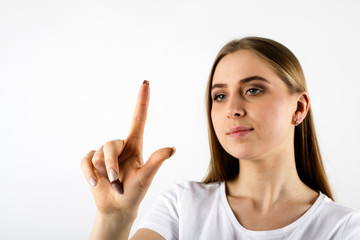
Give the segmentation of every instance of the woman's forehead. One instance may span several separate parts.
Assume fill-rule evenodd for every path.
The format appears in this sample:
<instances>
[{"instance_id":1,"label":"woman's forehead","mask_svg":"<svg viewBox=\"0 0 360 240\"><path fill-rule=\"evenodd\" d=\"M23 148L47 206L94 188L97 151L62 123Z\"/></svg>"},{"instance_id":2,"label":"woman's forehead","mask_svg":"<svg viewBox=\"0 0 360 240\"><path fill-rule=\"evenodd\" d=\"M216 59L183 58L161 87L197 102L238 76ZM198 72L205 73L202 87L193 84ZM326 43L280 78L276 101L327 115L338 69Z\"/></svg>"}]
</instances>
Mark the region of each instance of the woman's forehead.
<instances>
[{"instance_id":1,"label":"woman's forehead","mask_svg":"<svg viewBox=\"0 0 360 240\"><path fill-rule=\"evenodd\" d=\"M212 80L213 84L218 83L229 83L234 81L238 82L240 79L244 79L248 78L252 76L257 76L261 77L270 81L274 78L278 78L277 74L273 70L270 65L250 50L240 50L233 53L231 53L223 57L219 62L215 70L214 75Z\"/></svg>"}]
</instances>

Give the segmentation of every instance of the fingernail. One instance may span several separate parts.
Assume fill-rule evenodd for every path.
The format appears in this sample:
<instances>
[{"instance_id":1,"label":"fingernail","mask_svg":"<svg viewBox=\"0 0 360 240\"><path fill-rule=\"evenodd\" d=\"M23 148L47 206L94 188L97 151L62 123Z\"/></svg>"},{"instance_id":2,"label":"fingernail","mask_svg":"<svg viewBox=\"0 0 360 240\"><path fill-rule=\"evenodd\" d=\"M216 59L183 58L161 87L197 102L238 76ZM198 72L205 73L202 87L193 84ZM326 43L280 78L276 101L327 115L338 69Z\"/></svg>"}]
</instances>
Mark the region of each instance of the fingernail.
<instances>
[{"instance_id":1,"label":"fingernail","mask_svg":"<svg viewBox=\"0 0 360 240\"><path fill-rule=\"evenodd\" d=\"M117 178L116 171L114 169L110 169L108 172L108 176L110 181L111 182L115 181Z\"/></svg>"},{"instance_id":2,"label":"fingernail","mask_svg":"<svg viewBox=\"0 0 360 240\"><path fill-rule=\"evenodd\" d=\"M91 177L90 180L90 184L93 188L96 184L96 180L95 179Z\"/></svg>"},{"instance_id":3,"label":"fingernail","mask_svg":"<svg viewBox=\"0 0 360 240\"><path fill-rule=\"evenodd\" d=\"M173 150L169 157L169 158L173 156L175 154L176 150L176 148L174 147L172 147L172 151Z\"/></svg>"},{"instance_id":4,"label":"fingernail","mask_svg":"<svg viewBox=\"0 0 360 240\"><path fill-rule=\"evenodd\" d=\"M119 194L123 194L123 186L122 182L118 181L119 182L112 183L112 186L115 191Z\"/></svg>"},{"instance_id":5,"label":"fingernail","mask_svg":"<svg viewBox=\"0 0 360 240\"><path fill-rule=\"evenodd\" d=\"M149 81L147 80L145 80L144 79L143 84L145 84L149 85Z\"/></svg>"}]
</instances>

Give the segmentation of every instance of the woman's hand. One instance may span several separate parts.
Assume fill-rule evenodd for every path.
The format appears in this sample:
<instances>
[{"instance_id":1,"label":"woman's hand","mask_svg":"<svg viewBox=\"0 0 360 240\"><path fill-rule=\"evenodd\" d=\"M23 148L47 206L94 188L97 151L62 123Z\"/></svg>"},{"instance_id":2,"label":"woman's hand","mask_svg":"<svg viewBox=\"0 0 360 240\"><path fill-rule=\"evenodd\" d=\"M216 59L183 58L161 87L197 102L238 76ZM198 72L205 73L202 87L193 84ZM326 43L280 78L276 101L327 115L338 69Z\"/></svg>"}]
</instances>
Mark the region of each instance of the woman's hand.
<instances>
[{"instance_id":1,"label":"woman's hand","mask_svg":"<svg viewBox=\"0 0 360 240\"><path fill-rule=\"evenodd\" d=\"M110 215L122 215L135 218L139 206L157 171L162 164L164 160L172 156L175 152L175 148L163 148L154 152L144 165L142 154L143 146L143 136L146 119L150 93L148 81L144 81L140 89L133 117L131 129L127 138L123 140L115 140L107 142L96 151L92 150L81 160L81 166L86 179L92 187L92 191L99 214Z\"/></svg>"}]
</instances>

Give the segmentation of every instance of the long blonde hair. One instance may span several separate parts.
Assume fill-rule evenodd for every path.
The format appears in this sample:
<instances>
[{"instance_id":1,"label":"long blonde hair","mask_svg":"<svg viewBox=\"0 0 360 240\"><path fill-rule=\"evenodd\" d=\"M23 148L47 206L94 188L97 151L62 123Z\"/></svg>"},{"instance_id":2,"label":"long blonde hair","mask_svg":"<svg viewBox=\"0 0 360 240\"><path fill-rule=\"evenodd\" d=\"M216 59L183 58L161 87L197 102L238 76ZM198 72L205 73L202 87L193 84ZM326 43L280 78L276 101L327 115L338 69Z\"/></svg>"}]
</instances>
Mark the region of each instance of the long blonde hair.
<instances>
[{"instance_id":1,"label":"long blonde hair","mask_svg":"<svg viewBox=\"0 0 360 240\"><path fill-rule=\"evenodd\" d=\"M230 180L239 174L239 160L232 156L223 149L215 133L211 118L211 110L212 106L211 89L213 76L217 65L222 58L228 54L241 50L250 50L270 65L278 76L282 79L292 92L300 92L307 91L306 81L300 64L298 60L292 52L285 46L273 40L259 37L245 37L245 38L233 40L226 44L220 51L216 57L211 70L206 90L206 105L208 124L208 130L211 158L208 173L204 180L205 183ZM310 107L306 117L301 124L295 127L294 142L295 157L297 172L302 182L315 191L320 191L333 200L334 200L327 178L324 168L315 131L312 112Z\"/></svg>"}]
</instances>

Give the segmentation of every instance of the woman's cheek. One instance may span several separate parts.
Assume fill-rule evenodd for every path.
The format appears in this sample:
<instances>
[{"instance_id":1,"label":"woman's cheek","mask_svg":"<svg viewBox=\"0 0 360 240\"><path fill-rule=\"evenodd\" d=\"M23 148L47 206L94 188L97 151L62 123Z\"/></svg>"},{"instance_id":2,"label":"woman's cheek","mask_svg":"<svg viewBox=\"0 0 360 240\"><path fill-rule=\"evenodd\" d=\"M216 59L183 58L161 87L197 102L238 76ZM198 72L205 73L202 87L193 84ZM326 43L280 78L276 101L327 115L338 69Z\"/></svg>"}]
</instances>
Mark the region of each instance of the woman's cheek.
<instances>
[{"instance_id":1,"label":"woman's cheek","mask_svg":"<svg viewBox=\"0 0 360 240\"><path fill-rule=\"evenodd\" d=\"M226 129L225 123L226 117L223 116L224 113L221 112L216 110L217 109L213 109L211 113L212 125L213 123L214 130L217 137L222 144L224 136L224 134L226 130L225 127Z\"/></svg>"},{"instance_id":2,"label":"woman's cheek","mask_svg":"<svg viewBox=\"0 0 360 240\"><path fill-rule=\"evenodd\" d=\"M217 112L213 109L211 112L211 118L214 130L216 135L218 135L218 127L219 129L218 121L219 123L218 118L218 114L215 113Z\"/></svg>"},{"instance_id":3,"label":"woman's cheek","mask_svg":"<svg viewBox=\"0 0 360 240\"><path fill-rule=\"evenodd\" d=\"M273 99L274 100L269 102L272 103L265 106L264 104L263 108L264 110L260 112L258 112L262 115L258 117L263 120L264 124L266 124L265 129L266 127L266 135L270 138L276 138L280 137L280 139L283 135L284 129L284 124L286 124L288 118L287 114L285 114L287 111L287 105L286 103L285 105L283 101L277 101Z\"/></svg>"}]
</instances>

